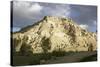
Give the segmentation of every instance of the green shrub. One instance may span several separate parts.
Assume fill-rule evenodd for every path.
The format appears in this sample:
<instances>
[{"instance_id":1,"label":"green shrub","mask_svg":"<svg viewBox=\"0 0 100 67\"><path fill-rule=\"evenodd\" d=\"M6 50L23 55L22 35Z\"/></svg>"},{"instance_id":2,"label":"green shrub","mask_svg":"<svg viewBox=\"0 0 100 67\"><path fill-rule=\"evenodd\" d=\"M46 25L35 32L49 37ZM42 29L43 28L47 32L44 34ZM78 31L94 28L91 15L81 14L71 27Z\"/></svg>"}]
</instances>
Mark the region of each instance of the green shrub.
<instances>
[{"instance_id":1,"label":"green shrub","mask_svg":"<svg viewBox=\"0 0 100 67\"><path fill-rule=\"evenodd\" d=\"M66 52L64 51L53 51L52 54L52 56L60 57L61 56L65 56Z\"/></svg>"},{"instance_id":2,"label":"green shrub","mask_svg":"<svg viewBox=\"0 0 100 67\"><path fill-rule=\"evenodd\" d=\"M47 53L50 48L51 48L49 40L49 38L43 37L42 40L42 45L41 46L45 53Z\"/></svg>"}]
</instances>

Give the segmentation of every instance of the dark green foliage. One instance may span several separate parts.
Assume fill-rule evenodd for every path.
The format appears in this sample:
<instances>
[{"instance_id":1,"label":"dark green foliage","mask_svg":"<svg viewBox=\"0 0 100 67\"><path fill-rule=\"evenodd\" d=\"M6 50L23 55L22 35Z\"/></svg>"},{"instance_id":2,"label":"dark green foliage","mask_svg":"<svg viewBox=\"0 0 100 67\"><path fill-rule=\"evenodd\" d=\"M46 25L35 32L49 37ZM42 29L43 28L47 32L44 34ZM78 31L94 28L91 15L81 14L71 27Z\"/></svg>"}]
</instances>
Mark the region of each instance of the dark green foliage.
<instances>
[{"instance_id":1,"label":"dark green foliage","mask_svg":"<svg viewBox=\"0 0 100 67\"><path fill-rule=\"evenodd\" d=\"M66 52L64 51L53 51L52 54L52 56L60 57L61 56L65 56Z\"/></svg>"},{"instance_id":2,"label":"dark green foliage","mask_svg":"<svg viewBox=\"0 0 100 67\"><path fill-rule=\"evenodd\" d=\"M85 32L81 32L82 36L86 35L85 34Z\"/></svg>"},{"instance_id":3,"label":"dark green foliage","mask_svg":"<svg viewBox=\"0 0 100 67\"><path fill-rule=\"evenodd\" d=\"M94 45L90 44L89 45L88 51L93 51L93 46Z\"/></svg>"},{"instance_id":4,"label":"dark green foliage","mask_svg":"<svg viewBox=\"0 0 100 67\"><path fill-rule=\"evenodd\" d=\"M71 39L74 43L75 41L76 36L75 33L76 33L75 28L74 26L71 26L69 30L68 35L71 36Z\"/></svg>"},{"instance_id":5,"label":"dark green foliage","mask_svg":"<svg viewBox=\"0 0 100 67\"><path fill-rule=\"evenodd\" d=\"M43 37L42 40L42 45L41 46L45 53L47 52L47 50L51 48L49 40L49 38L47 38Z\"/></svg>"},{"instance_id":6,"label":"dark green foliage","mask_svg":"<svg viewBox=\"0 0 100 67\"><path fill-rule=\"evenodd\" d=\"M62 18L62 21L67 21L67 19L66 18Z\"/></svg>"},{"instance_id":7,"label":"dark green foliage","mask_svg":"<svg viewBox=\"0 0 100 67\"><path fill-rule=\"evenodd\" d=\"M51 59L51 53L44 53L41 55L41 59L43 59L47 60Z\"/></svg>"},{"instance_id":8,"label":"dark green foliage","mask_svg":"<svg viewBox=\"0 0 100 67\"><path fill-rule=\"evenodd\" d=\"M18 44L22 41L21 40L20 38L19 40L14 38L13 40L12 38L12 48L11 48L13 53L15 54L16 52L15 47L19 45Z\"/></svg>"},{"instance_id":9,"label":"dark green foliage","mask_svg":"<svg viewBox=\"0 0 100 67\"><path fill-rule=\"evenodd\" d=\"M97 54L93 55L92 55L84 58L80 60L80 62L84 62L93 61L97 61Z\"/></svg>"},{"instance_id":10,"label":"dark green foliage","mask_svg":"<svg viewBox=\"0 0 100 67\"><path fill-rule=\"evenodd\" d=\"M81 32L82 36L85 36L86 34L86 30L83 29Z\"/></svg>"},{"instance_id":11,"label":"dark green foliage","mask_svg":"<svg viewBox=\"0 0 100 67\"><path fill-rule=\"evenodd\" d=\"M26 45L28 44L23 43L20 49L20 54L24 56L27 55L25 56L29 56L33 55L32 51L31 52L32 47L31 49L31 46ZM30 49L30 50L29 50L29 49Z\"/></svg>"},{"instance_id":12,"label":"dark green foliage","mask_svg":"<svg viewBox=\"0 0 100 67\"><path fill-rule=\"evenodd\" d=\"M14 55L12 61L13 59L12 64L12 65L16 66L14 65L18 66L21 65L19 66L25 65L23 66L28 65L33 65L42 64L46 64L50 62L57 61L61 61L62 63L62 59L64 59L64 63L69 62L80 62L93 61L97 61L97 52L90 52L92 51L88 52L64 52L60 51L60 52L55 51L52 53L44 53L34 54L30 56L26 56ZM41 63L41 61L42 60L45 62ZM46 61L50 60L49 61L49 62Z\"/></svg>"}]
</instances>

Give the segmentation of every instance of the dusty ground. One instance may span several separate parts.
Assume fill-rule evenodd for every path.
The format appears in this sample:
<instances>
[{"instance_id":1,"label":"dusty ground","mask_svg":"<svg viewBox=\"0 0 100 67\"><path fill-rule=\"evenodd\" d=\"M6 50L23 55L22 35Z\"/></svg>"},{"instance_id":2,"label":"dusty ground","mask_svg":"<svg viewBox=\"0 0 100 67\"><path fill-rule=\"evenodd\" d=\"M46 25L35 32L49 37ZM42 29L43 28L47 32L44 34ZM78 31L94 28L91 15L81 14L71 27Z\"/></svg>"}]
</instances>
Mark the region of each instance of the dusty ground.
<instances>
[{"instance_id":1,"label":"dusty ground","mask_svg":"<svg viewBox=\"0 0 100 67\"><path fill-rule=\"evenodd\" d=\"M92 51L94 52L69 52L65 54L63 55L65 56L54 56L56 55L52 56L48 54L49 55L42 55L38 54L40 55L28 56L19 56L17 55L18 56L13 56L12 59L12 63L11 64L15 66L18 65L18 66L21 65L21 66L24 65L34 65L47 64L63 63L67 63L80 62L96 61L97 61L97 51Z\"/></svg>"}]
</instances>

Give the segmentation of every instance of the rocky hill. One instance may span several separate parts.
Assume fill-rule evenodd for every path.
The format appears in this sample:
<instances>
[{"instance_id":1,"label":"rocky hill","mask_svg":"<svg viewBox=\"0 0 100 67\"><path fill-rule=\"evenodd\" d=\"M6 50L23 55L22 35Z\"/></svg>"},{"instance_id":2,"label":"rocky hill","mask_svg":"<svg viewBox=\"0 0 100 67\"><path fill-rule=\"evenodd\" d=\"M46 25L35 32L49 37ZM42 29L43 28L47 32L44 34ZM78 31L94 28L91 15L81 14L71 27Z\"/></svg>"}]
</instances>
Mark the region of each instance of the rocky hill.
<instances>
[{"instance_id":1,"label":"rocky hill","mask_svg":"<svg viewBox=\"0 0 100 67\"><path fill-rule=\"evenodd\" d=\"M13 33L12 34L12 38L11 36L12 40L13 50L15 52L21 52L25 54L31 53L30 52L34 54L35 53L51 53L55 51L62 51L67 52L71 51L75 52L82 51L96 51L97 49L97 43L96 39L97 37L96 33L90 32L86 31L88 30L83 29L73 21L69 18L65 18L50 16L45 16L42 20L34 24L21 29L19 32Z\"/></svg>"}]
</instances>

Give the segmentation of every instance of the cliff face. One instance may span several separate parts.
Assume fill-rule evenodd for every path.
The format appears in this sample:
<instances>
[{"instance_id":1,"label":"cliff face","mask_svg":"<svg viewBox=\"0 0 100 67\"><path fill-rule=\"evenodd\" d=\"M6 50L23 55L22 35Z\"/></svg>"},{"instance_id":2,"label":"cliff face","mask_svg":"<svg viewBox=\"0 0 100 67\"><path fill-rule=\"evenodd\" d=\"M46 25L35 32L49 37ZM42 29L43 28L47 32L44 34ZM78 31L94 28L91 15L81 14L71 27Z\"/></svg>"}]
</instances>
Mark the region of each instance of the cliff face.
<instances>
[{"instance_id":1,"label":"cliff face","mask_svg":"<svg viewBox=\"0 0 100 67\"><path fill-rule=\"evenodd\" d=\"M19 31L20 32L14 33L12 35L13 44L12 42L13 47L13 50L16 52L22 52L26 53L30 52L34 54L35 53L43 53L47 52L60 51L66 51L64 52L72 51L76 52L77 51L95 51L97 50L96 35L97 37L96 33L88 32L88 31L81 28L70 19L66 18L55 17L51 16L46 16L43 18L44 19L40 21L35 24L32 25L24 28Z\"/></svg>"}]
</instances>

